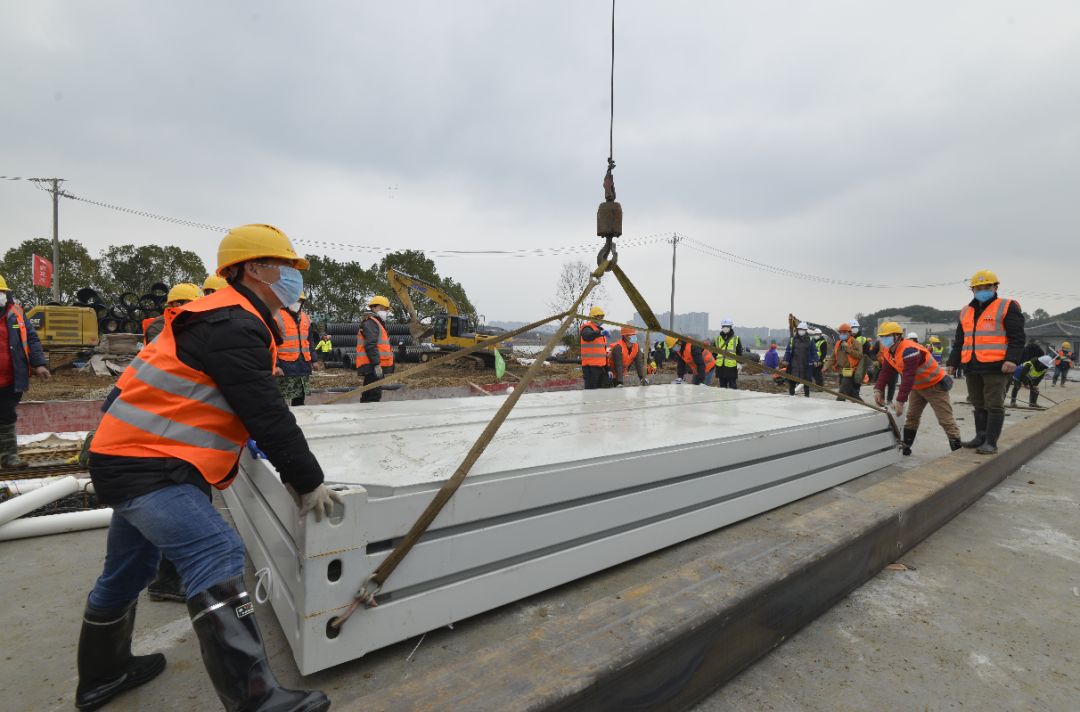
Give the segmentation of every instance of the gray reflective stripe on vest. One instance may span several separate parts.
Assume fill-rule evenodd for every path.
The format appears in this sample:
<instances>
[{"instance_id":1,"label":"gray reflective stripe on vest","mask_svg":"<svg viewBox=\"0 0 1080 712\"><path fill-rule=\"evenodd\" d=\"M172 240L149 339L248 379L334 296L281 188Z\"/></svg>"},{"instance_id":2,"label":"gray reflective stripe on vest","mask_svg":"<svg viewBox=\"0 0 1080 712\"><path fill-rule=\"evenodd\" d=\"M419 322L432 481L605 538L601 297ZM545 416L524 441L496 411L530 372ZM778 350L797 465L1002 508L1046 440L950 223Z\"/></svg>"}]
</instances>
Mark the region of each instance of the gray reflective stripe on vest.
<instances>
[{"instance_id":1,"label":"gray reflective stripe on vest","mask_svg":"<svg viewBox=\"0 0 1080 712\"><path fill-rule=\"evenodd\" d=\"M240 446L219 435L199 428L174 421L162 416L141 409L123 400L123 392L120 397L115 400L108 409L107 414L131 426L148 433L196 447L233 453L238 453Z\"/></svg>"},{"instance_id":2,"label":"gray reflective stripe on vest","mask_svg":"<svg viewBox=\"0 0 1080 712\"><path fill-rule=\"evenodd\" d=\"M131 365L135 372L135 376L139 381L158 389L185 399L202 402L227 413L234 414L233 410L219 390L215 387L197 383L169 373L136 357Z\"/></svg>"}]
</instances>

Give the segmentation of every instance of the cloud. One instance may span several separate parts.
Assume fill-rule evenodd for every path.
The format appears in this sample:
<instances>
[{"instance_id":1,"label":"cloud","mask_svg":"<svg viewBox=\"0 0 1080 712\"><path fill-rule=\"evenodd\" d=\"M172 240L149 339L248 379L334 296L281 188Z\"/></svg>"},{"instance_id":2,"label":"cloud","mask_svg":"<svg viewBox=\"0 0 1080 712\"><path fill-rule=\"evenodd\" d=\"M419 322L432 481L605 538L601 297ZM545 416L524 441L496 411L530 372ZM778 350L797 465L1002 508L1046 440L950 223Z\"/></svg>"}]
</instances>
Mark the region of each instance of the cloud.
<instances>
[{"instance_id":1,"label":"cloud","mask_svg":"<svg viewBox=\"0 0 1080 712\"><path fill-rule=\"evenodd\" d=\"M609 5L563 1L521 5L472 2L266 4L193 2L174 6L131 2L23 3L8 9L0 35L0 74L7 99L0 129L8 139L0 173L63 176L75 195L210 223L276 222L297 238L407 247L508 249L595 242L593 221L607 154ZM1022 6L1004 2L870 3L837 1L810 4L618 3L615 122L616 179L628 236L678 232L770 264L824 276L894 284L921 284L962 278L983 265L995 268L1030 309L1065 310L1080 300L1024 300L1025 291L1075 293L1075 196L1080 194L1080 102L1072 69L1080 64L1080 9L1065 0ZM826 321L917 301L943 307L964 302L964 289L866 290L793 281L680 248L676 310L734 316L738 323L780 325L791 310ZM536 259L438 258L440 269L460 280L489 319L526 319L541 315L553 291L560 258ZM64 201L60 229L95 250L116 242L174 242L196 250L211 264L218 236ZM48 197L21 183L0 184L5 247L51 231ZM623 252L624 265L659 311L667 308L671 249L661 244ZM631 305L612 288L608 313L629 316ZM333 256L376 261L369 253L340 251Z\"/></svg>"}]
</instances>

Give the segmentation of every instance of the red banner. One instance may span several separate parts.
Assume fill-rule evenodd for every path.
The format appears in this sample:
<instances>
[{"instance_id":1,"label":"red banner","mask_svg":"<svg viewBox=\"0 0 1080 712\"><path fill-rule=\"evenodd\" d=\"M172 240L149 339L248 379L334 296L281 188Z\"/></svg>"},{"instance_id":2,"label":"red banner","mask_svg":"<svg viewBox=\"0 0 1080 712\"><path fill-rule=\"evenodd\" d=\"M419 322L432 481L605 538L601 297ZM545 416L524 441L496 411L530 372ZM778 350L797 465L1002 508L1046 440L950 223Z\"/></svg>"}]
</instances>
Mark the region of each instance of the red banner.
<instances>
[{"instance_id":1,"label":"red banner","mask_svg":"<svg viewBox=\"0 0 1080 712\"><path fill-rule=\"evenodd\" d=\"M53 269L53 265L51 261L34 254L32 260L32 282L34 286L47 287L52 287Z\"/></svg>"}]
</instances>

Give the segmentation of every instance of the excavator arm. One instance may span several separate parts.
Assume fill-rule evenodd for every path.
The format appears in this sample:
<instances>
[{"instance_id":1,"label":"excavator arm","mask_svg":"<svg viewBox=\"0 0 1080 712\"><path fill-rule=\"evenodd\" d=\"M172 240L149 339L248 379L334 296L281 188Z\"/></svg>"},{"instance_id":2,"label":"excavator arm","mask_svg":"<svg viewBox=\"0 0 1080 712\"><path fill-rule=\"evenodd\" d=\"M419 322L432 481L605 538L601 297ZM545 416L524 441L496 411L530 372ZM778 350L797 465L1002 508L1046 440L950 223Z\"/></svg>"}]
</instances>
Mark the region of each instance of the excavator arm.
<instances>
[{"instance_id":1,"label":"excavator arm","mask_svg":"<svg viewBox=\"0 0 1080 712\"><path fill-rule=\"evenodd\" d=\"M409 316L410 333L418 340L432 334L432 329L421 324L418 313L410 295L412 290L434 302L450 316L458 316L460 311L456 303L445 291L427 282L389 267L386 272L388 282L395 295L405 308Z\"/></svg>"}]
</instances>

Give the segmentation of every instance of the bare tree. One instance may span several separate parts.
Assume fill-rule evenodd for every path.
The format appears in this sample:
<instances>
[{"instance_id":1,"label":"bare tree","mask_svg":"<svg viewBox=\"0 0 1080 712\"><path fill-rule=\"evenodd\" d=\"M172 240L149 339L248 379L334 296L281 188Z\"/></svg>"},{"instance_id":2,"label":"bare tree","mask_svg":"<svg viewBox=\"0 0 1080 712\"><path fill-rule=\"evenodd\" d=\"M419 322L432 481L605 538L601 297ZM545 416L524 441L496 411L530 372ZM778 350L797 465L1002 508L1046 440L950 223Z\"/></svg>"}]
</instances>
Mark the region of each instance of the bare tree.
<instances>
[{"instance_id":1,"label":"bare tree","mask_svg":"<svg viewBox=\"0 0 1080 712\"><path fill-rule=\"evenodd\" d=\"M564 262L560 272L553 301L548 304L552 311L560 313L569 309L580 296L587 286L589 282L593 268L583 261ZM594 289L580 309L578 313L587 313L592 306L602 303L606 296L605 286L601 284Z\"/></svg>"}]
</instances>

